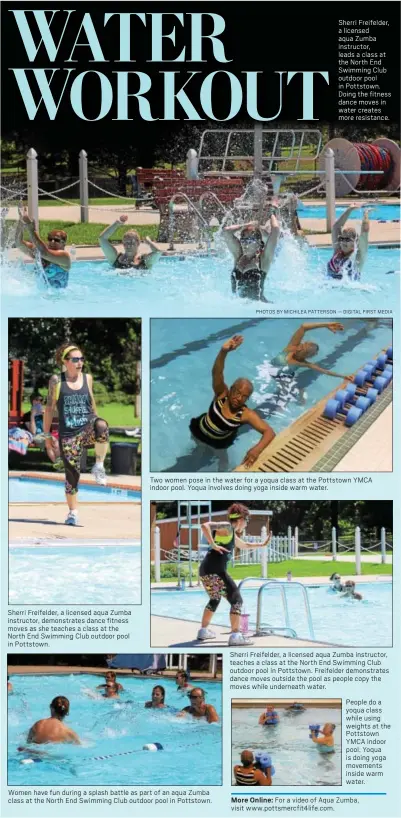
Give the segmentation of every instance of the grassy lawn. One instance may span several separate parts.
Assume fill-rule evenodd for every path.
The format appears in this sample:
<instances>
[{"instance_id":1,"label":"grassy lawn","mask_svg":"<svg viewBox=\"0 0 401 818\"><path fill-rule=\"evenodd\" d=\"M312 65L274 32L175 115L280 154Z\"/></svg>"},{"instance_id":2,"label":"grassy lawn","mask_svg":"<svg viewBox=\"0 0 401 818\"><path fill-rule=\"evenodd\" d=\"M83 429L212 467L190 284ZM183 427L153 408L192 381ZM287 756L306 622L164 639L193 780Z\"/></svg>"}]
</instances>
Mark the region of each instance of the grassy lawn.
<instances>
[{"instance_id":1,"label":"grassy lawn","mask_svg":"<svg viewBox=\"0 0 401 818\"><path fill-rule=\"evenodd\" d=\"M291 570L294 581L297 577L328 577L335 571L342 575L355 575L355 563L326 560L319 561L303 559L299 560L289 560L279 563L270 563L268 567L268 578L279 579L285 578L288 571ZM261 567L259 563L252 565L238 565L231 567L229 572L233 579L239 581L247 577L261 577ZM392 575L392 564L361 563L362 576L375 575ZM188 577L188 563L182 563L181 570L181 576ZM175 584L177 581L176 577L165 577L161 576L163 582ZM197 566L193 565L192 575L193 579L197 579ZM169 566L170 570L175 566Z\"/></svg>"},{"instance_id":2,"label":"grassy lawn","mask_svg":"<svg viewBox=\"0 0 401 818\"><path fill-rule=\"evenodd\" d=\"M49 231L56 229L64 230L68 236L67 245L93 245L98 246L98 238L103 229L108 225L104 223L77 223L69 221L55 220L40 220L39 231L42 238L46 241ZM158 228L158 224L144 225L130 225L118 227L112 237L112 241L121 241L122 236L127 229L136 230L142 239L148 236L153 240L157 240ZM7 219L7 228L12 229L13 222Z\"/></svg>"}]
</instances>

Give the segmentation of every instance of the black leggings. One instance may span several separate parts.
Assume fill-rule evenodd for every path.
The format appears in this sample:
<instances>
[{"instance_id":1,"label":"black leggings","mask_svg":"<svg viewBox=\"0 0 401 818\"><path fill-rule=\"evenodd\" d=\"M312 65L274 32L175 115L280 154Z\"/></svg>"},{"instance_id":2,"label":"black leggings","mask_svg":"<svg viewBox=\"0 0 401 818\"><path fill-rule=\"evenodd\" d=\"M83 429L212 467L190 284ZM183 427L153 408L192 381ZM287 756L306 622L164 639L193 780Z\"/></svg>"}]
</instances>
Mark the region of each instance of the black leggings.
<instances>
[{"instance_id":1,"label":"black leggings","mask_svg":"<svg viewBox=\"0 0 401 818\"><path fill-rule=\"evenodd\" d=\"M209 574L200 575L200 579L205 590L209 597L209 601L206 607L210 611L215 612L220 602L222 597L225 597L230 604L230 613L239 615L241 612L243 601L240 593L235 583L226 571L218 574L213 573Z\"/></svg>"},{"instance_id":2,"label":"black leggings","mask_svg":"<svg viewBox=\"0 0 401 818\"><path fill-rule=\"evenodd\" d=\"M109 431L107 422L100 418L94 418L77 434L67 438L60 438L60 453L64 464L65 472L65 490L66 494L76 494L78 490L78 485L80 477L80 462L83 449L92 447L97 442L107 442L109 437Z\"/></svg>"}]
</instances>

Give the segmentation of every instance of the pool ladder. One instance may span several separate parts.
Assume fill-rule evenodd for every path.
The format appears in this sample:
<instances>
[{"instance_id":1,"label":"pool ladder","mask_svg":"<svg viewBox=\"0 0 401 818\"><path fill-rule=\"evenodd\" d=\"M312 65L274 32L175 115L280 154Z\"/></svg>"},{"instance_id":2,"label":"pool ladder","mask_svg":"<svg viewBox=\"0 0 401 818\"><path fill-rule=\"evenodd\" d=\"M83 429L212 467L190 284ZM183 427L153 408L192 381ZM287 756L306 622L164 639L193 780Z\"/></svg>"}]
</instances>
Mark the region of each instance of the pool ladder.
<instances>
[{"instance_id":1,"label":"pool ladder","mask_svg":"<svg viewBox=\"0 0 401 818\"><path fill-rule=\"evenodd\" d=\"M276 580L266 580L253 577L247 577L240 582L238 587L239 591L245 583L254 582L260 582L262 583L258 591L257 602L256 629L255 636L269 635L280 632L286 632L289 637L297 638L297 632L291 627L287 596L289 584L280 582ZM262 626L262 596L265 589L270 589L279 588L280 590L283 610L286 627L279 627L267 625ZM313 640L315 639L312 617L309 600L308 591L302 583L291 581L291 586L297 586L301 588L305 611L307 619L309 631L309 638Z\"/></svg>"}]
</instances>

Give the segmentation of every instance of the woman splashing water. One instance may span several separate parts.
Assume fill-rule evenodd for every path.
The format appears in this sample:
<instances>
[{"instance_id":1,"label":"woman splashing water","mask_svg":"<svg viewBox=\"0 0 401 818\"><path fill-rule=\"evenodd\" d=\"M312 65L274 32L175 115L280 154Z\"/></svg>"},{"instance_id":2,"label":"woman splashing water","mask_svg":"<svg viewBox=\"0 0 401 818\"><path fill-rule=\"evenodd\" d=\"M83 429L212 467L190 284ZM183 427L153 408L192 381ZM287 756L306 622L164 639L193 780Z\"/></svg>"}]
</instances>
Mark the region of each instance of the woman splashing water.
<instances>
[{"instance_id":1,"label":"woman splashing water","mask_svg":"<svg viewBox=\"0 0 401 818\"><path fill-rule=\"evenodd\" d=\"M223 235L227 245L234 259L234 268L231 275L232 291L241 297L267 302L263 292L266 278L273 260L280 232L276 216L272 215L270 219L270 233L267 235L267 228L260 228L256 222L252 222L241 225L236 225L224 228ZM240 231L239 239L234 234Z\"/></svg>"},{"instance_id":2,"label":"woman splashing water","mask_svg":"<svg viewBox=\"0 0 401 818\"><path fill-rule=\"evenodd\" d=\"M127 222L128 216L123 214L114 223L103 230L99 237L99 243L107 260L116 270L134 270L143 271L150 270L153 265L159 258L162 252L158 246L147 237L145 240L150 249L150 253L140 254L139 249L141 239L138 233L134 230L130 230L124 233L122 240L123 246L123 252L119 254L115 247L110 243L110 238L116 229Z\"/></svg>"},{"instance_id":3,"label":"woman splashing water","mask_svg":"<svg viewBox=\"0 0 401 818\"><path fill-rule=\"evenodd\" d=\"M47 402L44 419L44 433L46 449L51 460L53 456L51 426L56 406L58 411L60 452L65 471L65 493L69 511L65 522L69 525L78 525L78 487L80 476L80 461L83 449L95 446L96 463L91 471L99 485L106 485L106 475L104 467L104 461L108 448L108 425L106 421L98 417L93 392L93 381L92 376L83 372L85 359L79 347L66 341L56 352L56 362L62 371L60 376L54 375L50 378Z\"/></svg>"},{"instance_id":4,"label":"woman splashing water","mask_svg":"<svg viewBox=\"0 0 401 818\"><path fill-rule=\"evenodd\" d=\"M199 568L199 577L205 590L209 597L209 601L205 607L200 628L197 637L201 641L215 638L216 634L208 627L216 610L220 603L222 597L225 597L230 605L230 612L231 634L228 641L229 646L236 646L252 644L240 631L240 620L243 601L237 586L226 570L229 559L233 557L235 548L244 549L255 548L255 544L243 541L240 536L244 531L249 520L250 514L248 508L239 503L235 503L228 508L228 522L215 523L206 523L201 526L210 548ZM267 546L271 538L271 533L264 542L258 544L258 548Z\"/></svg>"}]
</instances>

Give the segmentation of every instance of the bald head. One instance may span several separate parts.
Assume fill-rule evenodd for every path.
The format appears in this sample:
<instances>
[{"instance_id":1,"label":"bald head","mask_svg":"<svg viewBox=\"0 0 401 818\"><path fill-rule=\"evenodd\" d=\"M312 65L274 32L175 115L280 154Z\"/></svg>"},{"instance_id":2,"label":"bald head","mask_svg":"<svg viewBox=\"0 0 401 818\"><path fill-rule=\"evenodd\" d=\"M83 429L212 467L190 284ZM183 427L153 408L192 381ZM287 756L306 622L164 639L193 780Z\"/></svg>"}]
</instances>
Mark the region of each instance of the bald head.
<instances>
[{"instance_id":1,"label":"bald head","mask_svg":"<svg viewBox=\"0 0 401 818\"><path fill-rule=\"evenodd\" d=\"M246 767L251 766L254 762L254 756L252 751L248 750L244 750L241 754L241 762L244 767Z\"/></svg>"}]
</instances>

